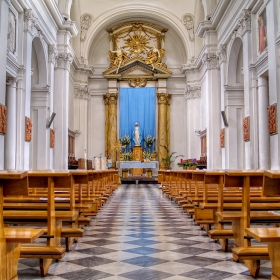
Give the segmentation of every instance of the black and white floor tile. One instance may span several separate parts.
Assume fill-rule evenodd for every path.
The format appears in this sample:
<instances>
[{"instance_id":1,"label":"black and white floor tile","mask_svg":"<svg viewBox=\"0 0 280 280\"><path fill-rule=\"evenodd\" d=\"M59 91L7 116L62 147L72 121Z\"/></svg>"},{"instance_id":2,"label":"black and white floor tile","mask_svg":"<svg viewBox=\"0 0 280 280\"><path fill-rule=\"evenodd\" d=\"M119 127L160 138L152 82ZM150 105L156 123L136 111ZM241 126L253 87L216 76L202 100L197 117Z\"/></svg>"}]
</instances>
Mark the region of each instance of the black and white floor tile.
<instances>
[{"instance_id":1,"label":"black and white floor tile","mask_svg":"<svg viewBox=\"0 0 280 280\"><path fill-rule=\"evenodd\" d=\"M225 253L220 249L220 245L212 241L188 216L182 209L163 195L156 185L123 185L113 194L95 218L93 218L90 226L86 228L85 236L72 246L72 251L67 253L63 259L53 263L45 280L95 280L100 279L113 280L159 280L163 279L174 280L192 280L196 279L213 280L219 280L226 279L230 280L253 279L244 264L232 262L232 253ZM28 259L20 259L19 268L19 280L27 279L32 280L42 279L39 272L38 260ZM259 279L270 279L271 271L271 262L264 262L261 266Z\"/></svg>"}]
</instances>

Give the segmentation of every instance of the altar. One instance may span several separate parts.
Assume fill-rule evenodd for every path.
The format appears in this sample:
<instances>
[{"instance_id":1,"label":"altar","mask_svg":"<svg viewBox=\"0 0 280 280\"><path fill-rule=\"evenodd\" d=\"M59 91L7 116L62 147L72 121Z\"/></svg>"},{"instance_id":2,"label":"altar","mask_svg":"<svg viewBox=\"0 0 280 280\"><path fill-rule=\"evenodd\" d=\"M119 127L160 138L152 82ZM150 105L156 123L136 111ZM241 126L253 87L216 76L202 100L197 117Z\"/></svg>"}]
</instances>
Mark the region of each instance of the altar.
<instances>
[{"instance_id":1,"label":"altar","mask_svg":"<svg viewBox=\"0 0 280 280\"><path fill-rule=\"evenodd\" d=\"M122 170L125 169L145 169L147 178L152 178L152 169L157 169L158 165L158 161L151 161L146 163L139 161L119 161L121 162L117 162L117 167L119 168L121 172L120 172L122 175Z\"/></svg>"}]
</instances>

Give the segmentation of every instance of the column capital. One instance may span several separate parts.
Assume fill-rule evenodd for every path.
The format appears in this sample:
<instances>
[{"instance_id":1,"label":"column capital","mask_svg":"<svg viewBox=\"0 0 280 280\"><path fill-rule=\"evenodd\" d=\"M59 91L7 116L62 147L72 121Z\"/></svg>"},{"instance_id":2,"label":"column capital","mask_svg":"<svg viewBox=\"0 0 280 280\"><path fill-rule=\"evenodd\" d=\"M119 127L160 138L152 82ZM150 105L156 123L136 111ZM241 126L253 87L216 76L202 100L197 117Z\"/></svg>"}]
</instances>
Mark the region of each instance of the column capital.
<instances>
[{"instance_id":1,"label":"column capital","mask_svg":"<svg viewBox=\"0 0 280 280\"><path fill-rule=\"evenodd\" d=\"M64 53L59 53L56 55L56 59L55 68L58 69L62 69L70 71L70 65L72 64L73 60L72 54L68 52L62 52Z\"/></svg>"},{"instance_id":2,"label":"column capital","mask_svg":"<svg viewBox=\"0 0 280 280\"><path fill-rule=\"evenodd\" d=\"M227 45L225 44L220 44L218 50L216 52L217 58L218 56L219 62L220 64L227 61Z\"/></svg>"},{"instance_id":3,"label":"column capital","mask_svg":"<svg viewBox=\"0 0 280 280\"><path fill-rule=\"evenodd\" d=\"M88 100L90 99L90 94L89 90L87 86L82 86L84 87L75 88L74 90L75 98L83 99Z\"/></svg>"},{"instance_id":4,"label":"column capital","mask_svg":"<svg viewBox=\"0 0 280 280\"><path fill-rule=\"evenodd\" d=\"M12 86L13 85L17 82L17 78L15 77L7 77L6 81L6 85L8 86Z\"/></svg>"},{"instance_id":5,"label":"column capital","mask_svg":"<svg viewBox=\"0 0 280 280\"><path fill-rule=\"evenodd\" d=\"M215 69L219 69L219 60L218 56L214 53L207 53L203 55L202 62L205 66L207 70Z\"/></svg>"},{"instance_id":6,"label":"column capital","mask_svg":"<svg viewBox=\"0 0 280 280\"><path fill-rule=\"evenodd\" d=\"M251 13L248 9L244 9L241 14L238 20L238 24L237 25L240 30L240 33L243 37L247 32L251 32Z\"/></svg>"},{"instance_id":7,"label":"column capital","mask_svg":"<svg viewBox=\"0 0 280 280\"><path fill-rule=\"evenodd\" d=\"M199 98L201 97L201 87L199 86L193 86L187 85L186 88L185 92L186 96L186 99L190 99Z\"/></svg>"},{"instance_id":8,"label":"column capital","mask_svg":"<svg viewBox=\"0 0 280 280\"><path fill-rule=\"evenodd\" d=\"M106 105L117 105L118 95L119 97L118 93L105 93L107 94L103 95L104 103Z\"/></svg>"},{"instance_id":9,"label":"column capital","mask_svg":"<svg viewBox=\"0 0 280 280\"><path fill-rule=\"evenodd\" d=\"M26 11L25 9L24 16L24 31L27 31L31 33L33 32L34 28L37 24L37 19L34 15L32 10L31 9L27 9Z\"/></svg>"},{"instance_id":10,"label":"column capital","mask_svg":"<svg viewBox=\"0 0 280 280\"><path fill-rule=\"evenodd\" d=\"M170 105L171 95L172 94L166 93L160 93L158 92L157 94L158 104L161 104Z\"/></svg>"},{"instance_id":11,"label":"column capital","mask_svg":"<svg viewBox=\"0 0 280 280\"><path fill-rule=\"evenodd\" d=\"M58 53L57 50L56 46L54 45L48 45L48 62L50 62L54 64L55 64L56 57Z\"/></svg>"}]
</instances>

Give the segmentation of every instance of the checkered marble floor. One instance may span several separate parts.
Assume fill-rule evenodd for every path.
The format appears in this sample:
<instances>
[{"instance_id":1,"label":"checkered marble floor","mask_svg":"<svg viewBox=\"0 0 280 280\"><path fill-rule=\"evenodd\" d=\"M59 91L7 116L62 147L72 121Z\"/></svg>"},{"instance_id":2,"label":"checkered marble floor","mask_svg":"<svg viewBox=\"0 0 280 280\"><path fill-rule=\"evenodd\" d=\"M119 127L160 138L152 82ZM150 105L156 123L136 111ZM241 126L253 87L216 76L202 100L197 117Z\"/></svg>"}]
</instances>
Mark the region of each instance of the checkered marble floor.
<instances>
[{"instance_id":1,"label":"checkered marble floor","mask_svg":"<svg viewBox=\"0 0 280 280\"><path fill-rule=\"evenodd\" d=\"M95 218L93 218L90 226L86 228L85 235L72 247L72 251L67 253L63 259L53 263L49 270L49 274L43 279L50 280L61 280L65 279L74 280L93 280L97 279L116 280L130 279L135 280L157 280L166 279L170 280L193 279L216 280L229 279L233 280L252 279L245 264L232 262L232 253L221 252L220 245L212 241L178 206L163 195L156 185L123 185L113 194ZM39 273L38 260L28 259L20 259L19 268L19 280L28 279L42 279ZM270 279L271 271L271 262L264 262L261 266L259 279Z\"/></svg>"}]
</instances>

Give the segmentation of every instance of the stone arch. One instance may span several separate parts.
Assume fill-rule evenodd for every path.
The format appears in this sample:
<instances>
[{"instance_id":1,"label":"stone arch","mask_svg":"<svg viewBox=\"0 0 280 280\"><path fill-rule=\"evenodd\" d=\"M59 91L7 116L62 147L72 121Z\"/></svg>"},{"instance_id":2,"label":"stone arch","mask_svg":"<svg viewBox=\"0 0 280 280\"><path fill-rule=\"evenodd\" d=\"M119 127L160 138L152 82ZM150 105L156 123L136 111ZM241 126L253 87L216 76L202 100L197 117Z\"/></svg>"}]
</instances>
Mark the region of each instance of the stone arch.
<instances>
[{"instance_id":1,"label":"stone arch","mask_svg":"<svg viewBox=\"0 0 280 280\"><path fill-rule=\"evenodd\" d=\"M44 47L39 37L34 37L32 44L32 58L33 76L33 85L35 85L41 87L46 86L47 84L48 75L47 70L47 55L45 51ZM34 68L34 66L36 68L36 72Z\"/></svg>"},{"instance_id":2,"label":"stone arch","mask_svg":"<svg viewBox=\"0 0 280 280\"><path fill-rule=\"evenodd\" d=\"M31 78L31 85L30 116L32 123L32 139L30 143L29 162L29 168L36 170L37 169L48 169L48 151L47 147L49 146L49 130L46 129L46 120L49 113L48 109L49 107L49 98L48 75L47 64L48 64L46 47L47 47L40 35L35 34L34 38L32 42L32 48L31 63L33 70L33 74Z\"/></svg>"},{"instance_id":3,"label":"stone arch","mask_svg":"<svg viewBox=\"0 0 280 280\"><path fill-rule=\"evenodd\" d=\"M243 43L240 37L234 35L234 36L228 46L227 81L227 85L225 88L225 103L226 111L228 122L228 126L226 129L226 164L225 168L239 169L243 169L245 165L245 156L244 158L245 150L245 146L243 138L243 129L244 107L244 85L242 69L243 67Z\"/></svg>"},{"instance_id":4,"label":"stone arch","mask_svg":"<svg viewBox=\"0 0 280 280\"><path fill-rule=\"evenodd\" d=\"M173 31L180 39L181 43L184 47L185 52L184 55L185 61L182 61L182 64L187 62L191 57L190 57L193 52L185 27L181 21L174 15L164 10L157 7L145 5L132 5L119 7L115 9L108 11L97 18L95 20L89 29L87 33L87 37L82 47L81 51L81 55L84 59L88 60L89 55L92 44L101 31L118 22L125 21L129 18L137 19L141 17L141 20L152 21L157 20L157 23L166 27Z\"/></svg>"},{"instance_id":5,"label":"stone arch","mask_svg":"<svg viewBox=\"0 0 280 280\"><path fill-rule=\"evenodd\" d=\"M227 74L228 80L228 85L232 86L241 85L243 86L243 78L242 74L243 62L243 43L241 39L242 38L236 37L230 47L228 63L228 76Z\"/></svg>"}]
</instances>

